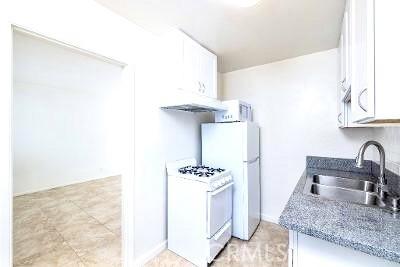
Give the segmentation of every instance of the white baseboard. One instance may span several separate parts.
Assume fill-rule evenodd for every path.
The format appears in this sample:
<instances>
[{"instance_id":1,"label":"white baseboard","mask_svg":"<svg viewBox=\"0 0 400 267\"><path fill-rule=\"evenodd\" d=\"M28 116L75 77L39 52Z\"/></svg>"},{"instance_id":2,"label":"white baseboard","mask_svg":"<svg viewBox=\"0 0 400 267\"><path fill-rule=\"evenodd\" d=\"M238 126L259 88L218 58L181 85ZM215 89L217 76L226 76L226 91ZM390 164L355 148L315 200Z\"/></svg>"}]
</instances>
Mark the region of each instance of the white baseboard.
<instances>
[{"instance_id":1,"label":"white baseboard","mask_svg":"<svg viewBox=\"0 0 400 267\"><path fill-rule=\"evenodd\" d=\"M266 214L262 213L261 216L261 220L274 223L277 224L278 224L279 220L279 218L277 218L268 214Z\"/></svg>"},{"instance_id":2,"label":"white baseboard","mask_svg":"<svg viewBox=\"0 0 400 267\"><path fill-rule=\"evenodd\" d=\"M147 252L145 253L136 260L135 261L135 266L140 267L144 266L145 264L155 257L160 253L167 248L167 240L165 240Z\"/></svg>"}]
</instances>

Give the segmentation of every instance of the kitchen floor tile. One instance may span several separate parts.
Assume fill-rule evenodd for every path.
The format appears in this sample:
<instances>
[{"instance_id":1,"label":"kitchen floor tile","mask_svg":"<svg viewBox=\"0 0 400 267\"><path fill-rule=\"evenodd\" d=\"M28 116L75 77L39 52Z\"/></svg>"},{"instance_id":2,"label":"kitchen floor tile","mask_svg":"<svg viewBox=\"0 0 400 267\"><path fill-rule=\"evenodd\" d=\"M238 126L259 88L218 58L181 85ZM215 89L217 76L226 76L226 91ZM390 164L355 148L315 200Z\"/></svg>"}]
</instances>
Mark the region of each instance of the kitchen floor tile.
<instances>
[{"instance_id":1,"label":"kitchen floor tile","mask_svg":"<svg viewBox=\"0 0 400 267\"><path fill-rule=\"evenodd\" d=\"M116 238L116 235L109 230L104 226L95 221L72 225L59 233L64 237L66 242L70 245L79 256L81 256L87 253L92 250L105 245L112 240Z\"/></svg>"},{"instance_id":2,"label":"kitchen floor tile","mask_svg":"<svg viewBox=\"0 0 400 267\"><path fill-rule=\"evenodd\" d=\"M35 257L31 257L19 262L15 263L14 266L19 267L26 266L49 267L84 267L84 265L80 258L76 254L65 242L58 244L54 249L40 254Z\"/></svg>"},{"instance_id":3,"label":"kitchen floor tile","mask_svg":"<svg viewBox=\"0 0 400 267\"><path fill-rule=\"evenodd\" d=\"M121 266L121 190L120 186L121 180L119 176L115 176L47 190L15 197L13 205L14 214L13 227L14 266L65 266L69 267L92 266Z\"/></svg>"},{"instance_id":4,"label":"kitchen floor tile","mask_svg":"<svg viewBox=\"0 0 400 267\"><path fill-rule=\"evenodd\" d=\"M46 229L29 235L25 238L21 238L15 241L13 245L14 257L14 262L24 261L25 259L39 256L44 253L55 248L63 242L63 237L57 232L53 229Z\"/></svg>"},{"instance_id":5,"label":"kitchen floor tile","mask_svg":"<svg viewBox=\"0 0 400 267\"><path fill-rule=\"evenodd\" d=\"M97 203L96 204L83 209L85 212L103 224L107 223L107 222L116 218L120 218L121 216L121 205L119 202L109 201L105 201Z\"/></svg>"},{"instance_id":6,"label":"kitchen floor tile","mask_svg":"<svg viewBox=\"0 0 400 267\"><path fill-rule=\"evenodd\" d=\"M165 250L162 252L156 257L150 261L144 266L146 267L196 267L193 264L181 257L169 250Z\"/></svg>"},{"instance_id":7,"label":"kitchen floor tile","mask_svg":"<svg viewBox=\"0 0 400 267\"><path fill-rule=\"evenodd\" d=\"M99 246L89 251L80 257L83 262L85 266L108 267L117 267L121 266L121 244L120 238L115 238L112 240L108 241L105 245Z\"/></svg>"}]
</instances>

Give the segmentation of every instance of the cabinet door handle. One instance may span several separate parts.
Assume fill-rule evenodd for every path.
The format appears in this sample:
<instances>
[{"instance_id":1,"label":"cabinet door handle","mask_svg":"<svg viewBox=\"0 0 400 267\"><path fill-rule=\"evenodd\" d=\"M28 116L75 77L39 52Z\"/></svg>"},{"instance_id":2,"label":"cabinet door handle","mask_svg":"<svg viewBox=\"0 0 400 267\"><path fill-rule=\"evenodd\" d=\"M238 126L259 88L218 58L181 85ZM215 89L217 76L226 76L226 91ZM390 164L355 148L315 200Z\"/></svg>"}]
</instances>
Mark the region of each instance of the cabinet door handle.
<instances>
[{"instance_id":1,"label":"cabinet door handle","mask_svg":"<svg viewBox=\"0 0 400 267\"><path fill-rule=\"evenodd\" d=\"M198 91L201 92L202 90L202 86L200 81L198 81L198 85L199 85Z\"/></svg>"},{"instance_id":2,"label":"cabinet door handle","mask_svg":"<svg viewBox=\"0 0 400 267\"><path fill-rule=\"evenodd\" d=\"M337 118L339 123L342 124L342 112L339 113Z\"/></svg>"},{"instance_id":3,"label":"cabinet door handle","mask_svg":"<svg viewBox=\"0 0 400 267\"><path fill-rule=\"evenodd\" d=\"M364 106L361 101L361 97L366 91L367 93L367 88L365 88L359 92L358 97L358 104L361 109L365 112L369 111L366 109L368 108Z\"/></svg>"},{"instance_id":4,"label":"cabinet door handle","mask_svg":"<svg viewBox=\"0 0 400 267\"><path fill-rule=\"evenodd\" d=\"M340 81L341 86L343 91L346 91L345 85L346 79L345 77L344 79Z\"/></svg>"},{"instance_id":5,"label":"cabinet door handle","mask_svg":"<svg viewBox=\"0 0 400 267\"><path fill-rule=\"evenodd\" d=\"M349 85L346 89L346 85L345 84L347 80L346 79L345 77L340 83L341 83L342 91L346 91L350 89L351 87L350 83Z\"/></svg>"}]
</instances>

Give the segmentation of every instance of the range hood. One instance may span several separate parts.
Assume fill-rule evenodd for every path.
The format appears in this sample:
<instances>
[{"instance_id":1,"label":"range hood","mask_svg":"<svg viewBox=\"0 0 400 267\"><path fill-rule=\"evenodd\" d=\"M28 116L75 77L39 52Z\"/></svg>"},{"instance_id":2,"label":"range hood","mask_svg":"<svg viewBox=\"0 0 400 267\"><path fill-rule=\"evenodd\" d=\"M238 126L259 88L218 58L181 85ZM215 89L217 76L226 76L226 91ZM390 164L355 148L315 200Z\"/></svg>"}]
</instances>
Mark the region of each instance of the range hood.
<instances>
[{"instance_id":1,"label":"range hood","mask_svg":"<svg viewBox=\"0 0 400 267\"><path fill-rule=\"evenodd\" d=\"M162 102L161 108L168 110L176 110L190 112L209 112L222 111L227 109L225 105L220 101L216 99L204 96L202 96L192 92L180 89L170 90L168 94Z\"/></svg>"}]
</instances>

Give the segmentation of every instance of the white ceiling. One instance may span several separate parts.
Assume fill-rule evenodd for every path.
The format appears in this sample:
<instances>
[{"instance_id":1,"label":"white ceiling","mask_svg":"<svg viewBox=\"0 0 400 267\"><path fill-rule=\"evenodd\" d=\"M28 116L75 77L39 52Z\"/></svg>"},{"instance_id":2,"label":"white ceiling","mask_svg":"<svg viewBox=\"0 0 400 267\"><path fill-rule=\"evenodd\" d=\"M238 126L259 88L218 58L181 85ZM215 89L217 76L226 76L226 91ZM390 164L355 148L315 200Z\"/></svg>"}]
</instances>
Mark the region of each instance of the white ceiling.
<instances>
[{"instance_id":1,"label":"white ceiling","mask_svg":"<svg viewBox=\"0 0 400 267\"><path fill-rule=\"evenodd\" d=\"M156 33L163 32L168 25L181 29L204 46L218 55L219 59L219 72L226 72L271 62L333 48L337 46L345 0L261 0L255 7L241 8L226 5L227 0L95 0L146 29Z\"/></svg>"}]
</instances>

